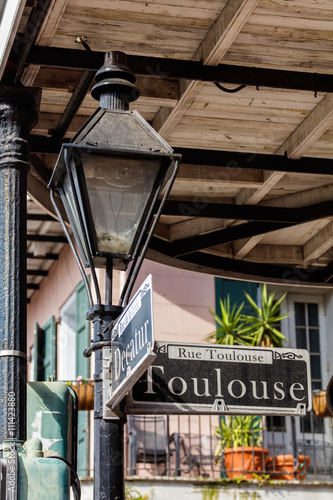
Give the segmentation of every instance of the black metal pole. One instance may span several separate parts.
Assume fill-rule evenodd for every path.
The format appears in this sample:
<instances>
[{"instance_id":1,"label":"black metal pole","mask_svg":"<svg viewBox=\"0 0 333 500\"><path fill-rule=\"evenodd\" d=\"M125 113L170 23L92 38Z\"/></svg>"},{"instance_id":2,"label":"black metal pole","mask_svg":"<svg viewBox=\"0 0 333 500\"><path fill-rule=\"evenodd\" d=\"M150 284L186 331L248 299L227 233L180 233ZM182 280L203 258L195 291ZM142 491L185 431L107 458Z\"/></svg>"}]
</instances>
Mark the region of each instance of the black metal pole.
<instances>
[{"instance_id":1,"label":"black metal pole","mask_svg":"<svg viewBox=\"0 0 333 500\"><path fill-rule=\"evenodd\" d=\"M103 349L100 348L95 351L95 372L94 376L95 386L94 427L94 500L110 499L115 500L124 500L125 496L124 444L124 425L125 421L122 418L108 419L103 418L103 383L102 379L103 365ZM107 266L106 273L105 300L106 304L93 315L94 335L94 342L103 342L110 341L111 335L109 326L111 321L115 320L123 310L117 306L112 306L112 262Z\"/></svg>"},{"instance_id":2,"label":"black metal pole","mask_svg":"<svg viewBox=\"0 0 333 500\"><path fill-rule=\"evenodd\" d=\"M26 246L27 242L26 235L27 178L29 146L27 140L29 132L38 120L37 110L39 106L40 96L40 89L31 89L0 86L0 284L0 399L1 403L0 422L0 441L9 440L26 440L26 387L27 377L26 302Z\"/></svg>"}]
</instances>

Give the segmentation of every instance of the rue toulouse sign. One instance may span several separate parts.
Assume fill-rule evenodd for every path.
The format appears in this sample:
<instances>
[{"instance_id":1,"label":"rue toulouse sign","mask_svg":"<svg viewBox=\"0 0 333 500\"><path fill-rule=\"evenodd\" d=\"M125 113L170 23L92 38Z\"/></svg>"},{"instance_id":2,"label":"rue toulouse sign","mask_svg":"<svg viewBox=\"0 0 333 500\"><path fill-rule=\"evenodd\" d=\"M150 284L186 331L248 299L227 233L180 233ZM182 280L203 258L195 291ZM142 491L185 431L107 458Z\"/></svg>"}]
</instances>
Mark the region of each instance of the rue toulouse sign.
<instances>
[{"instance_id":1,"label":"rue toulouse sign","mask_svg":"<svg viewBox=\"0 0 333 500\"><path fill-rule=\"evenodd\" d=\"M106 404L111 409L115 407L144 372L156 357L153 351L154 346L153 325L152 298L152 284L151 275L149 275L137 292L129 304L117 320L111 332L111 356L109 362L110 382Z\"/></svg>"},{"instance_id":2,"label":"rue toulouse sign","mask_svg":"<svg viewBox=\"0 0 333 500\"><path fill-rule=\"evenodd\" d=\"M304 415L311 410L312 403L309 354L306 350L300 349L244 347L206 344L195 344L155 342L156 358L146 372L134 386L126 401L127 412L132 414L167 413L180 414L184 412L195 413L245 414L276 415Z\"/></svg>"}]
</instances>

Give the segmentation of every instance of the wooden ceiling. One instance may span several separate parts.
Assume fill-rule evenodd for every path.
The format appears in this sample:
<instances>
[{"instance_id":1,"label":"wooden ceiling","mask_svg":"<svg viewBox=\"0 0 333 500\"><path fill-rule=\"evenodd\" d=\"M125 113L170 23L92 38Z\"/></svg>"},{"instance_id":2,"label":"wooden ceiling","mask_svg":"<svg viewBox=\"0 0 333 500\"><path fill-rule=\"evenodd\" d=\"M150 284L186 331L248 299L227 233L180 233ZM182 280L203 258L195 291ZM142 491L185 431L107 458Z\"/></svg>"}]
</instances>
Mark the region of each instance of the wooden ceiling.
<instances>
[{"instance_id":1,"label":"wooden ceiling","mask_svg":"<svg viewBox=\"0 0 333 500\"><path fill-rule=\"evenodd\" d=\"M36 201L51 212L46 185L62 140L71 138L98 106L89 93L95 71L103 64L103 53L109 51L125 51L129 65L136 72L140 98L132 105L183 158L179 173L149 251L149 258L172 265L222 276L306 285L333 286L333 2L326 0L114 0L28 0L3 78L3 83L42 87L42 95L39 122L31 133L31 171L29 178L31 213L37 213ZM29 224L29 235L62 236L61 228L50 220Z\"/></svg>"}]
</instances>

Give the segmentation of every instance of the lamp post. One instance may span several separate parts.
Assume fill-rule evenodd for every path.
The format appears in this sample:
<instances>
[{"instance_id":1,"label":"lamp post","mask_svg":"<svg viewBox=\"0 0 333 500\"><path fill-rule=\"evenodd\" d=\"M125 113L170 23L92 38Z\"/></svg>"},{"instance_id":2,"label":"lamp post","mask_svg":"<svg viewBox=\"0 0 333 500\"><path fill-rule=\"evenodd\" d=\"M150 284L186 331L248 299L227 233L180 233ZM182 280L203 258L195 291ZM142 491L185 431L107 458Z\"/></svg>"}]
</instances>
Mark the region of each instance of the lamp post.
<instances>
[{"instance_id":1,"label":"lamp post","mask_svg":"<svg viewBox=\"0 0 333 500\"><path fill-rule=\"evenodd\" d=\"M129 103L138 97L134 75L127 66L125 54L118 52L106 53L104 66L95 74L97 83L92 90L92 96L100 102L100 106L69 144L63 144L49 186L54 207L65 232L86 285L90 306L87 317L94 324L94 339L85 352L86 357L95 351L94 474L94 499L124 499L123 427L126 416L126 409L117 416L109 419L103 418L102 364L102 348L111 344L111 325L127 303L150 240L177 172L179 157L136 111L129 111ZM112 269L126 270L131 261L131 265L117 306L112 305ZM101 303L101 295L95 267L106 269L105 305ZM64 206L76 245L72 241L57 204L56 193L58 193ZM94 292L94 300L84 269L90 268ZM155 215L156 202L164 187L164 196Z\"/></svg>"}]
</instances>

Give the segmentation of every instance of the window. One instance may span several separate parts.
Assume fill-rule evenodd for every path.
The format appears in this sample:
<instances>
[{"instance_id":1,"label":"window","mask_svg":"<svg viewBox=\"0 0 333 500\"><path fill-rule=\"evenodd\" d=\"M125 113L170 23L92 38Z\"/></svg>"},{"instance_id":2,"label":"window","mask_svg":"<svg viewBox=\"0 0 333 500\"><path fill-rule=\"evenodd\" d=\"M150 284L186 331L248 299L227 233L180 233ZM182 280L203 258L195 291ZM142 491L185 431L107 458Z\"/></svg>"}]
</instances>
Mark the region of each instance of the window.
<instances>
[{"instance_id":1,"label":"window","mask_svg":"<svg viewBox=\"0 0 333 500\"><path fill-rule=\"evenodd\" d=\"M319 308L317 303L311 302L298 302L294 302L295 320L296 347L308 350L310 354L311 380L312 390L317 390L322 389L323 383L322 379L321 360L320 339L319 316ZM317 418L312 420L309 415L301 419L301 431L307 433L323 433L323 419Z\"/></svg>"},{"instance_id":2,"label":"window","mask_svg":"<svg viewBox=\"0 0 333 500\"><path fill-rule=\"evenodd\" d=\"M34 328L34 341L33 362L34 372L33 381L47 381L49 377L56 378L56 325L54 315L41 327L36 321Z\"/></svg>"}]
</instances>

